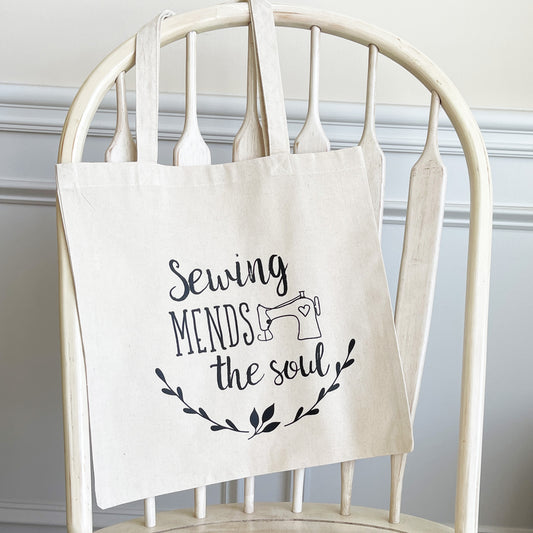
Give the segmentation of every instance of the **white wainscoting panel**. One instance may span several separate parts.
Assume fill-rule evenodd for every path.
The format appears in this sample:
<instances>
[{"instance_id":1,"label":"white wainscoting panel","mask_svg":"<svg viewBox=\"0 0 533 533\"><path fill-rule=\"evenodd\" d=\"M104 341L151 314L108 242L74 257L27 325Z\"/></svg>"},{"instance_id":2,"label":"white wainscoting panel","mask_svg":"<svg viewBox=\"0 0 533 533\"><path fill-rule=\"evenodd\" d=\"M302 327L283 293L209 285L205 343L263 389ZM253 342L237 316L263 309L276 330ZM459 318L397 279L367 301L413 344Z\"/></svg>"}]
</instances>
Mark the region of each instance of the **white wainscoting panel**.
<instances>
[{"instance_id":1,"label":"white wainscoting panel","mask_svg":"<svg viewBox=\"0 0 533 533\"><path fill-rule=\"evenodd\" d=\"M65 88L0 84L0 406L0 533L64 532L65 514L57 302L57 268L55 234L55 191L54 168L63 120L75 91ZM533 457L533 392L530 384L533 371L530 334L533 303L533 112L476 109L475 114L487 143L493 171L495 200L493 262L485 434L480 520L482 533L533 533ZM468 220L468 188L466 170L457 138L443 114L439 132L449 182L432 329L415 430L415 450L407 462L403 511L448 523L453 522L453 513L462 337L462 312ZM394 286L396 282L405 211L409 170L420 154L425 138L428 108L390 105L377 107L377 135L388 158L383 245L389 282ZM211 148L215 163L230 160L232 138L240 126L245 106L243 98L211 95L198 97L199 125ZM359 104L323 103L320 114L334 149L358 143L365 109ZM388 503L388 458L357 462L353 504L386 507ZM184 96L163 94L161 98L160 121L161 163L170 164L172 148L183 126ZM93 122L85 152L85 160L101 160L115 128L114 95L107 95ZM305 501L339 501L339 473L337 465L309 470L305 490ZM256 480L258 500L290 498L290 476L281 473ZM101 527L141 513L141 505L135 504L104 512L95 508L95 525ZM242 485L237 481L208 488L209 503L242 500ZM305 120L306 102L289 101L287 107L292 139ZM192 494L188 492L157 499L162 509L192 505ZM128 94L130 110L134 107L133 94Z\"/></svg>"}]
</instances>

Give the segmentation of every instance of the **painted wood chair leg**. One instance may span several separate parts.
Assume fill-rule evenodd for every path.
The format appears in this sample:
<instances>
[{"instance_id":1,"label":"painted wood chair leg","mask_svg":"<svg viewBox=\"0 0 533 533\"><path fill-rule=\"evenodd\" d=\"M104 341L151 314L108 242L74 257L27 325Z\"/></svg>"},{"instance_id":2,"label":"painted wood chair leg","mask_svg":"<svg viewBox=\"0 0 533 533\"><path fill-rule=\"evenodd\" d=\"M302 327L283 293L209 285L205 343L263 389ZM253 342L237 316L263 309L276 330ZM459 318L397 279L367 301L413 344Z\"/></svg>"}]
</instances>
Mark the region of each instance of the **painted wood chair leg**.
<instances>
[{"instance_id":1,"label":"painted wood chair leg","mask_svg":"<svg viewBox=\"0 0 533 533\"><path fill-rule=\"evenodd\" d=\"M355 461L349 461L341 463L341 499L340 514L344 516L349 516L351 513L351 502L352 492L354 473Z\"/></svg>"},{"instance_id":2,"label":"painted wood chair leg","mask_svg":"<svg viewBox=\"0 0 533 533\"><path fill-rule=\"evenodd\" d=\"M194 489L194 516L199 519L202 519L206 517L206 486L202 486Z\"/></svg>"},{"instance_id":3,"label":"painted wood chair leg","mask_svg":"<svg viewBox=\"0 0 533 533\"><path fill-rule=\"evenodd\" d=\"M301 513L303 505L303 494L305 474L305 469L301 468L293 471L293 483L292 506L292 513Z\"/></svg>"}]
</instances>

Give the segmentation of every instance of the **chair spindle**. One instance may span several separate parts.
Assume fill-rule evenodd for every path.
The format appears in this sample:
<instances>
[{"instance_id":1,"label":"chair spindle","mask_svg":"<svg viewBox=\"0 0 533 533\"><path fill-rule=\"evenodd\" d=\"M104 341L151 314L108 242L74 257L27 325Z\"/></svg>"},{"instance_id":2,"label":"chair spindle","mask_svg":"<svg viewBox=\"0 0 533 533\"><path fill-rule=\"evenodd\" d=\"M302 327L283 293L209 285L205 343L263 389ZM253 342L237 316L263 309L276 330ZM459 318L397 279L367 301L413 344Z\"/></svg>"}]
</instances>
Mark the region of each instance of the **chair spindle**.
<instances>
[{"instance_id":1,"label":"chair spindle","mask_svg":"<svg viewBox=\"0 0 533 533\"><path fill-rule=\"evenodd\" d=\"M293 471L293 480L292 503L292 513L301 513L303 505L304 487L305 471L304 467Z\"/></svg>"},{"instance_id":2,"label":"chair spindle","mask_svg":"<svg viewBox=\"0 0 533 533\"><path fill-rule=\"evenodd\" d=\"M233 144L233 161L240 161L265 156L265 149L262 129L257 108L257 73L252 29L249 26L248 33L247 83L247 92L246 109L243 121L241 126L235 137Z\"/></svg>"},{"instance_id":3,"label":"chair spindle","mask_svg":"<svg viewBox=\"0 0 533 533\"><path fill-rule=\"evenodd\" d=\"M144 505L145 527L151 528L156 526L156 506L155 497L149 497L144 500Z\"/></svg>"},{"instance_id":4,"label":"chair spindle","mask_svg":"<svg viewBox=\"0 0 533 533\"><path fill-rule=\"evenodd\" d=\"M359 144L363 152L371 196L375 214L379 237L381 238L385 162L384 154L378 143L375 128L375 92L378 49L372 43L369 47L367 85L365 111L365 118L362 136ZM340 514L344 516L350 516L351 502L355 461L341 462L341 501Z\"/></svg>"},{"instance_id":5,"label":"chair spindle","mask_svg":"<svg viewBox=\"0 0 533 533\"><path fill-rule=\"evenodd\" d=\"M319 26L311 26L311 32L310 55L310 73L309 92L308 111L304 125L295 140L294 145L294 153L308 153L329 151L330 147L330 143L324 131L320 120L319 109L319 52L320 30Z\"/></svg>"},{"instance_id":6,"label":"chair spindle","mask_svg":"<svg viewBox=\"0 0 533 533\"><path fill-rule=\"evenodd\" d=\"M370 43L369 48L367 83L365 117L363 132L359 144L363 152L370 190L373 205L378 229L378 233L381 237L383 210L383 202L385 171L385 158L377 140L375 128L375 94L378 48L374 45Z\"/></svg>"},{"instance_id":7,"label":"chair spindle","mask_svg":"<svg viewBox=\"0 0 533 533\"><path fill-rule=\"evenodd\" d=\"M112 140L105 153L105 162L120 162L135 161L137 157L137 153L136 146L129 127L128 118L128 113L126 99L125 72L121 71L116 80L116 90L117 114L115 132Z\"/></svg>"},{"instance_id":8,"label":"chair spindle","mask_svg":"<svg viewBox=\"0 0 533 533\"><path fill-rule=\"evenodd\" d=\"M196 69L196 47L197 35L195 31L190 31L186 37L186 92L185 97L186 101L185 120L182 134L173 151L173 165L184 166L207 165L211 164L211 156L209 148L203 139L199 128L197 112Z\"/></svg>"},{"instance_id":9,"label":"chair spindle","mask_svg":"<svg viewBox=\"0 0 533 533\"><path fill-rule=\"evenodd\" d=\"M255 479L252 475L252 477L248 477L244 479L244 512L251 515L254 511L254 491Z\"/></svg>"},{"instance_id":10,"label":"chair spindle","mask_svg":"<svg viewBox=\"0 0 533 533\"><path fill-rule=\"evenodd\" d=\"M411 171L403 250L399 277L395 316L400 354L403 364L411 416L414 421L429 331L435 284L438 255L444 210L444 198L446 179L446 171L440 156L437 137L440 100L436 92L432 92L431 104L427 138L423 152ZM403 477L407 454L391 457L391 491L389 521L393 523L399 523Z\"/></svg>"},{"instance_id":11,"label":"chair spindle","mask_svg":"<svg viewBox=\"0 0 533 533\"><path fill-rule=\"evenodd\" d=\"M206 517L206 486L202 486L194 489L194 516L198 519L202 519Z\"/></svg>"},{"instance_id":12,"label":"chair spindle","mask_svg":"<svg viewBox=\"0 0 533 533\"><path fill-rule=\"evenodd\" d=\"M351 503L352 491L354 474L355 460L351 461L348 461L341 463L341 499L340 514L344 516L349 516L351 513Z\"/></svg>"}]
</instances>

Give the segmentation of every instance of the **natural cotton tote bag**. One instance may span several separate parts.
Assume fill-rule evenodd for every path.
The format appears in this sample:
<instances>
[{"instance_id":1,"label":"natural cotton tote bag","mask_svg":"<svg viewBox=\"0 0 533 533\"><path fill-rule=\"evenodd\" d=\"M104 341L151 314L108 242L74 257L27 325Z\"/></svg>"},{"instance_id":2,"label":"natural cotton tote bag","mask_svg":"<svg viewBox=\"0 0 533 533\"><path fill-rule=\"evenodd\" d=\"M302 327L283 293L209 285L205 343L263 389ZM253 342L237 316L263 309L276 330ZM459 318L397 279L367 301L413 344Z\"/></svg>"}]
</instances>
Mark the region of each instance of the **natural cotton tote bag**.
<instances>
[{"instance_id":1,"label":"natural cotton tote bag","mask_svg":"<svg viewBox=\"0 0 533 533\"><path fill-rule=\"evenodd\" d=\"M264 105L269 157L229 164L192 167L172 167L157 164L157 103L160 17L143 28L137 37L138 162L125 163L68 163L57 167L58 196L72 269L86 365L96 495L99 506L106 507L159 494L252 475L373 456L408 452L412 446L410 418L386 280L361 150L357 148L317 154L290 155L272 12L265 0L250 0Z\"/></svg>"}]
</instances>

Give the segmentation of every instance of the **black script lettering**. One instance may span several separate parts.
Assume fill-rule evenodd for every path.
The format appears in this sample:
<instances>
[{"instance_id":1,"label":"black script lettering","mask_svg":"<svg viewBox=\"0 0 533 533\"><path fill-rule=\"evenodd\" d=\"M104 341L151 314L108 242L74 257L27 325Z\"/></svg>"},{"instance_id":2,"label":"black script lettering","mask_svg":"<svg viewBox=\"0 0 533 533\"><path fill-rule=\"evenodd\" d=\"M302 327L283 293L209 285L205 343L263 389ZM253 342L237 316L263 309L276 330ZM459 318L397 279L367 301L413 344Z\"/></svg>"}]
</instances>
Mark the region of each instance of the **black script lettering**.
<instances>
[{"instance_id":1,"label":"black script lettering","mask_svg":"<svg viewBox=\"0 0 533 533\"><path fill-rule=\"evenodd\" d=\"M277 294L280 296L286 296L288 289L288 283L286 271L287 271L288 264L284 264L282 259L280 256L272 255L269 261L269 270L274 278L280 278L277 287Z\"/></svg>"},{"instance_id":2,"label":"black script lettering","mask_svg":"<svg viewBox=\"0 0 533 533\"><path fill-rule=\"evenodd\" d=\"M239 339L239 332L237 316L235 309L231 304L224 304L223 306L224 308L227 322L229 338L229 347L234 347L238 345ZM233 332L232 329L232 321L233 323ZM232 318L230 320L230 314Z\"/></svg>"},{"instance_id":3,"label":"black script lettering","mask_svg":"<svg viewBox=\"0 0 533 533\"><path fill-rule=\"evenodd\" d=\"M178 321L174 312L170 311L169 313L171 317L175 338L177 349L177 356L182 356L179 339L184 340L186 335L189 347L188 355L194 353L193 350L187 322L187 310L183 311L181 326Z\"/></svg>"},{"instance_id":4,"label":"black script lettering","mask_svg":"<svg viewBox=\"0 0 533 533\"><path fill-rule=\"evenodd\" d=\"M227 304L182 311L181 315L174 311L169 311L172 321L177 351L177 356L183 355L183 351L188 347L188 354L212 352L236 347L243 341L248 347L256 340L251 319L246 316L250 309L247 303L242 302L237 306Z\"/></svg>"},{"instance_id":5,"label":"black script lettering","mask_svg":"<svg viewBox=\"0 0 533 533\"><path fill-rule=\"evenodd\" d=\"M285 379L292 380L300 373L302 377L306 377L317 372L322 378L328 373L330 365L328 364L324 371L322 367L322 359L324 351L323 343L319 342L316 346L315 353L315 358L306 364L304 361L304 356L300 355L297 360L286 360L283 364L282 368L280 369L281 364L278 364L277 360L272 360L270 363L270 369L275 373L274 384L278 386L283 385Z\"/></svg>"},{"instance_id":6,"label":"black script lettering","mask_svg":"<svg viewBox=\"0 0 533 533\"><path fill-rule=\"evenodd\" d=\"M263 265L263 261L259 257L253 261L246 261L243 267L238 259L233 269L225 269L223 274L215 274L208 268L204 270L197 268L192 269L187 276L179 272L180 265L178 261L174 259L169 260L169 269L179 278L180 284L172 287L168 293L172 300L180 302L185 300L190 294L199 295L206 290L215 291L226 291L232 283L236 283L239 287L244 287L248 282L253 283L259 282L266 286L272 279L279 279L275 292L280 296L287 295L288 287L287 270L288 266L279 255L272 254L268 261L268 269Z\"/></svg>"},{"instance_id":7,"label":"black script lettering","mask_svg":"<svg viewBox=\"0 0 533 533\"><path fill-rule=\"evenodd\" d=\"M201 313L201 309L200 308L196 308L196 309L191 310L191 314L193 322L193 326L196 340L197 348L198 348L197 353L204 353L208 350L206 348L201 346L200 343L202 339L201 339L199 335L197 326L196 315L197 313Z\"/></svg>"},{"instance_id":8,"label":"black script lettering","mask_svg":"<svg viewBox=\"0 0 533 533\"><path fill-rule=\"evenodd\" d=\"M227 355L224 363L221 356L217 354L217 362L211 365L210 368L216 368L217 374L217 384L220 390L225 390L229 388L233 388L234 384L236 385L239 390L244 390L249 385L257 385L264 377L263 373L261 377L254 379L254 376L259 369L259 365L257 363L253 363L248 366L244 383L241 380L241 374L239 369L231 369L231 358Z\"/></svg>"},{"instance_id":9,"label":"black script lettering","mask_svg":"<svg viewBox=\"0 0 533 533\"><path fill-rule=\"evenodd\" d=\"M239 305L239 313L241 317L247 325L249 329L249 333L245 331L242 336L245 343L248 346L254 343L255 335L252 326L250 322L246 317L244 313L249 313L250 309L247 303L243 302Z\"/></svg>"},{"instance_id":10,"label":"black script lettering","mask_svg":"<svg viewBox=\"0 0 533 533\"><path fill-rule=\"evenodd\" d=\"M186 299L189 294L189 285L187 281L181 274L178 270L179 266L179 262L173 259L169 261L170 270L178 277L182 284L181 293L179 292L177 286L172 287L169 294L171 299L178 301L182 301Z\"/></svg>"},{"instance_id":11,"label":"black script lettering","mask_svg":"<svg viewBox=\"0 0 533 533\"><path fill-rule=\"evenodd\" d=\"M220 347L225 351L224 339L219 314L220 306L214 306L213 308L216 312L216 324L211 311L209 307L204 307L207 319L207 323L209 334L211 346L211 352L215 352L216 350L213 340L213 330L215 331Z\"/></svg>"}]
</instances>

